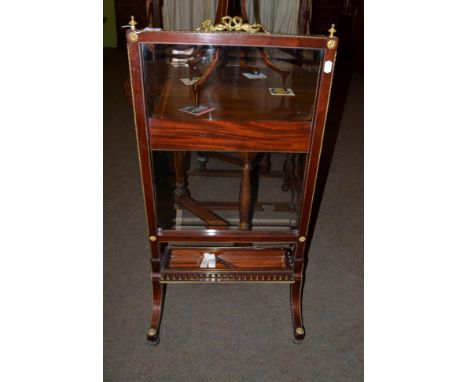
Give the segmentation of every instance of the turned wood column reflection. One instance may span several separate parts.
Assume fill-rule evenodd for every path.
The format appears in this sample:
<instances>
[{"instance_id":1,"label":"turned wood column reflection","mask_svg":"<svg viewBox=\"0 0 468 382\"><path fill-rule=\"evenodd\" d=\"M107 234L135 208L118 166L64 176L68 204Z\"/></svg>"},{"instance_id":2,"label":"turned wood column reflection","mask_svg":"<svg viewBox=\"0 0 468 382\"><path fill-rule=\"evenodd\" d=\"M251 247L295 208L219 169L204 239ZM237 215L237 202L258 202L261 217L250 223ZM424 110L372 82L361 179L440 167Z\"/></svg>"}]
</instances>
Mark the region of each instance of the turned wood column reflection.
<instances>
[{"instance_id":1,"label":"turned wood column reflection","mask_svg":"<svg viewBox=\"0 0 468 382\"><path fill-rule=\"evenodd\" d=\"M252 198L251 182L252 160L255 156L255 153L249 153L241 152L240 156L242 163L242 171L240 188L239 195L239 230L250 230L250 221Z\"/></svg>"}]
</instances>

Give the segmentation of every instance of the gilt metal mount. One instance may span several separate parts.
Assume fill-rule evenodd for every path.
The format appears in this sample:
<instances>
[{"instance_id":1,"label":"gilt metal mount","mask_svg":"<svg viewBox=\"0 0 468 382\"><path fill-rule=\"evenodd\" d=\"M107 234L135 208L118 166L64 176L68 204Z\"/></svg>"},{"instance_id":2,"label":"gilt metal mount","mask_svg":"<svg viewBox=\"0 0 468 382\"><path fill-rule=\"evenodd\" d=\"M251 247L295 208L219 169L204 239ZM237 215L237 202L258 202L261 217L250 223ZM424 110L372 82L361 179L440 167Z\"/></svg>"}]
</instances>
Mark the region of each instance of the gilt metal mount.
<instances>
[{"instance_id":1,"label":"gilt metal mount","mask_svg":"<svg viewBox=\"0 0 468 382\"><path fill-rule=\"evenodd\" d=\"M133 32L130 32L128 35L128 39L132 42L136 42L138 41L138 37L137 33Z\"/></svg>"},{"instance_id":2,"label":"gilt metal mount","mask_svg":"<svg viewBox=\"0 0 468 382\"><path fill-rule=\"evenodd\" d=\"M131 16L131 19L128 24L130 25L132 30L135 30L135 27L138 23L135 21L134 16Z\"/></svg>"},{"instance_id":3,"label":"gilt metal mount","mask_svg":"<svg viewBox=\"0 0 468 382\"><path fill-rule=\"evenodd\" d=\"M303 335L305 333L304 328L300 327L297 327L295 330L295 332L299 335Z\"/></svg>"},{"instance_id":4,"label":"gilt metal mount","mask_svg":"<svg viewBox=\"0 0 468 382\"><path fill-rule=\"evenodd\" d=\"M210 18L202 22L201 26L196 29L198 31L202 30L206 32L227 31L234 31L254 33L261 32L267 33L265 27L261 24L253 24L243 23L243 19L239 16L233 16L235 17L228 16L224 16L219 24L213 25Z\"/></svg>"},{"instance_id":5,"label":"gilt metal mount","mask_svg":"<svg viewBox=\"0 0 468 382\"><path fill-rule=\"evenodd\" d=\"M157 334L157 330L154 328L149 328L147 332L147 335L151 337L156 335Z\"/></svg>"}]
</instances>

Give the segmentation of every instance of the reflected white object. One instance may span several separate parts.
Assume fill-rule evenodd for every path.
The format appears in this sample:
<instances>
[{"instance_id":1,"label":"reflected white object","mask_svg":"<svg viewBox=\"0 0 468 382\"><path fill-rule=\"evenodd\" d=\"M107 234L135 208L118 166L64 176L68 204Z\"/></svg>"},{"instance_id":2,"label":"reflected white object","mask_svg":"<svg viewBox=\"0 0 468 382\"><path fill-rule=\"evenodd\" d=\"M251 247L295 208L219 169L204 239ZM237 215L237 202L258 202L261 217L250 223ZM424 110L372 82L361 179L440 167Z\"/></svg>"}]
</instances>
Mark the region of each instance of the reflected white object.
<instances>
[{"instance_id":1,"label":"reflected white object","mask_svg":"<svg viewBox=\"0 0 468 382\"><path fill-rule=\"evenodd\" d=\"M183 50L181 49L172 49L172 54L177 55L191 55L193 53L194 49L192 46L191 48Z\"/></svg>"},{"instance_id":2,"label":"reflected white object","mask_svg":"<svg viewBox=\"0 0 468 382\"><path fill-rule=\"evenodd\" d=\"M216 258L215 254L205 253L203 253L203 259L200 265L200 268L216 268Z\"/></svg>"},{"instance_id":3,"label":"reflected white object","mask_svg":"<svg viewBox=\"0 0 468 382\"><path fill-rule=\"evenodd\" d=\"M332 61L328 60L326 62L325 60L324 67L324 72L326 73L330 73L332 71L332 67L333 65Z\"/></svg>"}]
</instances>

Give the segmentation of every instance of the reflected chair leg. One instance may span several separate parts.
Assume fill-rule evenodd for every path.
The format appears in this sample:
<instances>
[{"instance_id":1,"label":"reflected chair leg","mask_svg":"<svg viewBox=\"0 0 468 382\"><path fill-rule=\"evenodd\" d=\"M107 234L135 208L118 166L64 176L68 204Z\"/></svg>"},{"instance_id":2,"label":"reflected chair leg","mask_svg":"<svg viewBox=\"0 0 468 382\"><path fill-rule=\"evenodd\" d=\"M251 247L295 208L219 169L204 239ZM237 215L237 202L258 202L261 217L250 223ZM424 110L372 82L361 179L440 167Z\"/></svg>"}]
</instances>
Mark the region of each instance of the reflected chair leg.
<instances>
[{"instance_id":1,"label":"reflected chair leg","mask_svg":"<svg viewBox=\"0 0 468 382\"><path fill-rule=\"evenodd\" d=\"M189 72L188 76L189 80L191 80L195 77L195 73L197 69L197 65L201 62L202 59L200 57L196 57L189 60L187 62L189 68Z\"/></svg>"},{"instance_id":2,"label":"reflected chair leg","mask_svg":"<svg viewBox=\"0 0 468 382\"><path fill-rule=\"evenodd\" d=\"M287 153L285 160L283 164L283 179L282 190L286 192L290 190L293 186L293 180L295 168L294 155L289 153L288 155Z\"/></svg>"},{"instance_id":3,"label":"reflected chair leg","mask_svg":"<svg viewBox=\"0 0 468 382\"><path fill-rule=\"evenodd\" d=\"M298 191L298 180L296 175L297 169L297 156L296 154L292 154L292 167L290 176L291 184L291 192L290 207L292 211L296 211Z\"/></svg>"},{"instance_id":4,"label":"reflected chair leg","mask_svg":"<svg viewBox=\"0 0 468 382\"><path fill-rule=\"evenodd\" d=\"M297 343L301 343L305 336L305 332L302 320L302 278L294 280L296 281L290 285L290 300L292 316L294 331L294 341Z\"/></svg>"},{"instance_id":5,"label":"reflected chair leg","mask_svg":"<svg viewBox=\"0 0 468 382\"><path fill-rule=\"evenodd\" d=\"M159 336L163 305L165 289L165 284L161 284L159 279L153 279L153 296L152 313L151 326L147 332L147 339L151 345L157 345L160 340Z\"/></svg>"},{"instance_id":6,"label":"reflected chair leg","mask_svg":"<svg viewBox=\"0 0 468 382\"><path fill-rule=\"evenodd\" d=\"M291 211L299 211L299 200L301 192L302 184L302 177L301 170L299 162L299 158L297 154L290 154L289 152L286 156L283 166L283 179L282 190L286 192L290 191L291 193L290 207Z\"/></svg>"},{"instance_id":7,"label":"reflected chair leg","mask_svg":"<svg viewBox=\"0 0 468 382\"><path fill-rule=\"evenodd\" d=\"M270 153L264 153L261 157L261 158L258 162L258 169L259 173L264 174L266 174L270 172L271 168L271 162Z\"/></svg>"},{"instance_id":8,"label":"reflected chair leg","mask_svg":"<svg viewBox=\"0 0 468 382\"><path fill-rule=\"evenodd\" d=\"M198 107L199 105L200 97L200 93L214 70L215 69L220 57L220 48L216 48L211 61L206 70L201 76L199 80L194 84L192 85L192 89L194 93L195 97L195 106Z\"/></svg>"},{"instance_id":9,"label":"reflected chair leg","mask_svg":"<svg viewBox=\"0 0 468 382\"><path fill-rule=\"evenodd\" d=\"M206 152L197 152L196 155L196 159L199 165L199 170L203 170L202 171L206 170L206 165L209 159L208 153Z\"/></svg>"},{"instance_id":10,"label":"reflected chair leg","mask_svg":"<svg viewBox=\"0 0 468 382\"><path fill-rule=\"evenodd\" d=\"M261 54L266 65L273 70L281 75L283 84L284 90L288 90L288 83L289 77L291 73L290 71L279 68L279 67L272 63L268 54L263 48L259 48Z\"/></svg>"},{"instance_id":11,"label":"reflected chair leg","mask_svg":"<svg viewBox=\"0 0 468 382\"><path fill-rule=\"evenodd\" d=\"M260 72L258 68L250 66L247 62L247 50L245 49L241 49L240 52L240 66L241 68L250 72L254 74L259 74Z\"/></svg>"},{"instance_id":12,"label":"reflected chair leg","mask_svg":"<svg viewBox=\"0 0 468 382\"><path fill-rule=\"evenodd\" d=\"M187 186L188 185L185 168L185 159L186 151L174 151L174 166L176 177L176 188L174 192L176 197L179 198L191 196Z\"/></svg>"},{"instance_id":13,"label":"reflected chair leg","mask_svg":"<svg viewBox=\"0 0 468 382\"><path fill-rule=\"evenodd\" d=\"M252 166L252 160L256 155L253 153L248 153L242 152L240 155L242 162L242 171L240 188L239 197L239 230L248 230L250 227L250 218L252 206L251 174Z\"/></svg>"},{"instance_id":14,"label":"reflected chair leg","mask_svg":"<svg viewBox=\"0 0 468 382\"><path fill-rule=\"evenodd\" d=\"M302 205L303 185L303 165L304 167L303 161L304 157L300 154L296 154L295 169L295 186L296 190L295 205L295 210L299 215L300 211L300 206Z\"/></svg>"}]
</instances>

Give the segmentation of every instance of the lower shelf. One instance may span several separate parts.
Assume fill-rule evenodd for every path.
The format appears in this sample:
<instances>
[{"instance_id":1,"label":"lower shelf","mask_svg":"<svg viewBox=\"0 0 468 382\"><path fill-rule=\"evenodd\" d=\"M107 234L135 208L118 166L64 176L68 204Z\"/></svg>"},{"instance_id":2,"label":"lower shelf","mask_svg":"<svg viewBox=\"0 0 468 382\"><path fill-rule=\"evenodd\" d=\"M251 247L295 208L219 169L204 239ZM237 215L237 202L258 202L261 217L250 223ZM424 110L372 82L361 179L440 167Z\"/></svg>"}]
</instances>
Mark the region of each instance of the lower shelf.
<instances>
[{"instance_id":1,"label":"lower shelf","mask_svg":"<svg viewBox=\"0 0 468 382\"><path fill-rule=\"evenodd\" d=\"M161 267L160 282L165 283L223 282L232 283L246 282L251 283L294 283L293 261L289 248L226 247L167 247Z\"/></svg>"}]
</instances>

